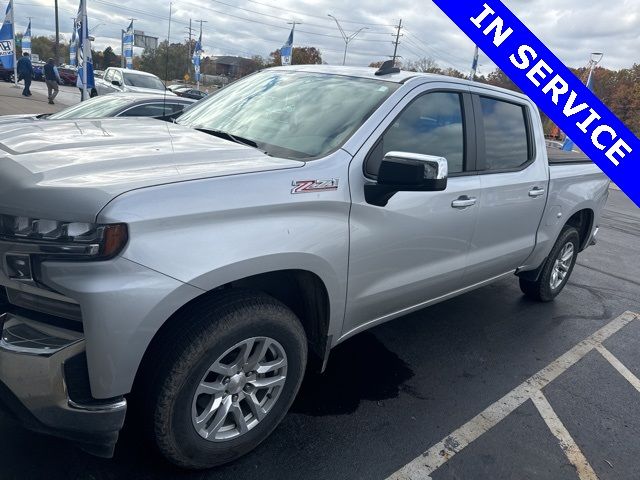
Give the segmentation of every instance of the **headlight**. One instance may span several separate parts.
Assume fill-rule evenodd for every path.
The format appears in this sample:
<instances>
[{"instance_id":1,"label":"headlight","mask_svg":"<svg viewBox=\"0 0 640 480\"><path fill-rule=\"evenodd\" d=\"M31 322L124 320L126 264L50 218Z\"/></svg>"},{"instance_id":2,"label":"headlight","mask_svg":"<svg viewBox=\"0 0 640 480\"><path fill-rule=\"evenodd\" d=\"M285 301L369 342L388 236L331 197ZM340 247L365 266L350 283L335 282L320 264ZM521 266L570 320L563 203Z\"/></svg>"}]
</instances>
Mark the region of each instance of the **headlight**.
<instances>
[{"instance_id":1,"label":"headlight","mask_svg":"<svg viewBox=\"0 0 640 480\"><path fill-rule=\"evenodd\" d=\"M10 250L24 253L48 256L68 256L87 257L102 259L111 258L119 253L127 243L128 237L127 226L123 224L110 224L106 225L89 223L67 222L18 216L0 215L0 242L8 242L16 245Z\"/></svg>"}]
</instances>

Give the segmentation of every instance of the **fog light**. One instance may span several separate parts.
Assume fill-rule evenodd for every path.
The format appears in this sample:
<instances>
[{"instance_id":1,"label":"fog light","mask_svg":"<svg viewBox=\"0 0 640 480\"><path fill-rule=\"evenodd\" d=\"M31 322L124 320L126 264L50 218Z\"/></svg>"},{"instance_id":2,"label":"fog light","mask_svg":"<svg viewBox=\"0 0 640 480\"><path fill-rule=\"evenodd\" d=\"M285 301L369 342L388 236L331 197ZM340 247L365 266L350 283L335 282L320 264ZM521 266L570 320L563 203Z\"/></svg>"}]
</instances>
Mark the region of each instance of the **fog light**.
<instances>
[{"instance_id":1,"label":"fog light","mask_svg":"<svg viewBox=\"0 0 640 480\"><path fill-rule=\"evenodd\" d=\"M7 269L7 274L10 279L25 280L32 280L32 275L30 259L29 255L20 255L8 254L5 258Z\"/></svg>"}]
</instances>

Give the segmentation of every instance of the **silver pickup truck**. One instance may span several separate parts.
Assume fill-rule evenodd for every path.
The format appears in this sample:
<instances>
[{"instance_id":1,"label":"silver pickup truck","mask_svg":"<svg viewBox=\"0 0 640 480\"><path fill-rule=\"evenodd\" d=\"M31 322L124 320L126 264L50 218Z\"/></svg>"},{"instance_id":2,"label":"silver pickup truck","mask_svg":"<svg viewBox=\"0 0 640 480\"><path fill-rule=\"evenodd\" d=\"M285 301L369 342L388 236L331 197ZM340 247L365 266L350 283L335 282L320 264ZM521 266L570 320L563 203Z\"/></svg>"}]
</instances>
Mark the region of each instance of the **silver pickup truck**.
<instances>
[{"instance_id":1,"label":"silver pickup truck","mask_svg":"<svg viewBox=\"0 0 640 480\"><path fill-rule=\"evenodd\" d=\"M402 72L387 65L381 69L305 66L269 69L244 78L196 105L173 124L147 119L62 120L0 128L0 403L31 429L68 438L95 455L111 456L128 408L130 420L140 421L152 444L170 461L185 468L207 468L236 459L261 443L285 416L299 389L306 367L323 369L334 346L369 328L514 274L526 296L550 302L567 283L579 252L595 242L600 217L610 183L596 165L577 155L548 157L537 107L525 96L484 85L440 76Z\"/></svg>"}]
</instances>

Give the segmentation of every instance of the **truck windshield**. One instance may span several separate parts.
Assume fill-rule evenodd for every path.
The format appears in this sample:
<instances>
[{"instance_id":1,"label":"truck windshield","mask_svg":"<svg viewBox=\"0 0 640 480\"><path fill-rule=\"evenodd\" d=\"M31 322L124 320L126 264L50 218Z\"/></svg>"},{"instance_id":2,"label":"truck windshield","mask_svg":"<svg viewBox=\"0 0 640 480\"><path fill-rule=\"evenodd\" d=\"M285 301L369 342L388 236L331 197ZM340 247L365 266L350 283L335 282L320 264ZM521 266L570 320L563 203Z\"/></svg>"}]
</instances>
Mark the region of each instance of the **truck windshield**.
<instances>
[{"instance_id":1,"label":"truck windshield","mask_svg":"<svg viewBox=\"0 0 640 480\"><path fill-rule=\"evenodd\" d=\"M204 131L221 132L251 141L268 154L293 159L306 159L323 156L340 147L387 98L398 88L398 84L370 79L315 73L272 71L264 71L243 79L199 102L180 117L177 123Z\"/></svg>"},{"instance_id":2,"label":"truck windshield","mask_svg":"<svg viewBox=\"0 0 640 480\"><path fill-rule=\"evenodd\" d=\"M154 76L148 75L144 75L128 73L124 73L124 81L125 85L135 87L152 89L161 90L165 90L165 87L161 80L160 80Z\"/></svg>"},{"instance_id":3,"label":"truck windshield","mask_svg":"<svg viewBox=\"0 0 640 480\"><path fill-rule=\"evenodd\" d=\"M50 120L70 119L91 118L102 118L114 116L118 112L124 107L131 103L131 99L114 95L109 95L105 96L98 96L62 110L47 117Z\"/></svg>"}]
</instances>

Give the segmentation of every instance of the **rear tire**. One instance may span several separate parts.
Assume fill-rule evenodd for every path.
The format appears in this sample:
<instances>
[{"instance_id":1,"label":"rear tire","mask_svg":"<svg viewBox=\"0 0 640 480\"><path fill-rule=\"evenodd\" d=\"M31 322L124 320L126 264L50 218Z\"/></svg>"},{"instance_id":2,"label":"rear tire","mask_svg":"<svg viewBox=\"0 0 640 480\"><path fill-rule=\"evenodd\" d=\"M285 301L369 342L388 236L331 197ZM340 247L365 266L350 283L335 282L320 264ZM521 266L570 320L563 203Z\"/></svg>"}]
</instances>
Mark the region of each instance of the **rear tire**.
<instances>
[{"instance_id":1,"label":"rear tire","mask_svg":"<svg viewBox=\"0 0 640 480\"><path fill-rule=\"evenodd\" d=\"M566 285L573 270L577 257L580 245L580 238L577 230L571 226L565 226L561 232L555 244L545 262L542 270L537 281L533 281L521 278L519 280L521 291L528 297L537 301L545 302L549 302L559 295Z\"/></svg>"},{"instance_id":2,"label":"rear tire","mask_svg":"<svg viewBox=\"0 0 640 480\"><path fill-rule=\"evenodd\" d=\"M307 344L304 330L299 320L286 306L267 295L245 291L229 291L184 313L175 324L179 325L153 351L151 376L145 382L148 391L143 392L147 407L145 428L163 456L180 467L191 469L206 469L232 461L252 450L270 435L287 413L298 391L304 374L307 358Z\"/></svg>"}]
</instances>

